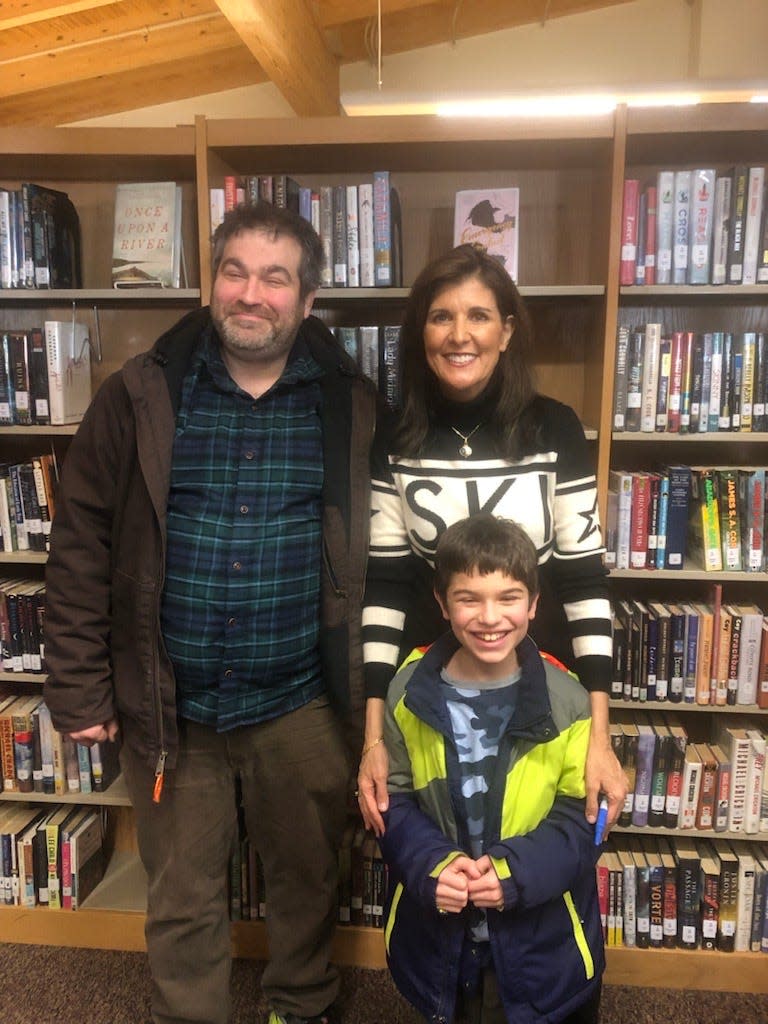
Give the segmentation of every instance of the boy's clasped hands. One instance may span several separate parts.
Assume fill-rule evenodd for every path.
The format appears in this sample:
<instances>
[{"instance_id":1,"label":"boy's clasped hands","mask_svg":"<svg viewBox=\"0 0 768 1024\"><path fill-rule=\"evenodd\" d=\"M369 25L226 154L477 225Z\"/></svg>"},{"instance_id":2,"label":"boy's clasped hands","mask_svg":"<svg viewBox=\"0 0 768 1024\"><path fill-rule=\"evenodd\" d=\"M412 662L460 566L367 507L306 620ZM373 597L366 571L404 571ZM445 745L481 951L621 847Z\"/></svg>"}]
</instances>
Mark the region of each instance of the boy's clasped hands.
<instances>
[{"instance_id":1,"label":"boy's clasped hands","mask_svg":"<svg viewBox=\"0 0 768 1024\"><path fill-rule=\"evenodd\" d=\"M471 903L477 908L503 910L503 895L501 885L490 857L485 855L476 860L462 854L456 857L439 873L436 891L436 905L439 913L458 913Z\"/></svg>"}]
</instances>

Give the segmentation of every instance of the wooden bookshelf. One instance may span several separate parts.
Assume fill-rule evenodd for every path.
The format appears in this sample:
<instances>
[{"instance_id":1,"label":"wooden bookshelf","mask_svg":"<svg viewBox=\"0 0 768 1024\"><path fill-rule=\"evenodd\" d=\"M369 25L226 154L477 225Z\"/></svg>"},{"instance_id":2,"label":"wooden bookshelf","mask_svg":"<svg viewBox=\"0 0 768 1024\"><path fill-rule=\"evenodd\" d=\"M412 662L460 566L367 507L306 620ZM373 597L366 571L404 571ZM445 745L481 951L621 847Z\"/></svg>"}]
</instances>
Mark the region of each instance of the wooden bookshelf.
<instances>
[{"instance_id":1,"label":"wooden bookshelf","mask_svg":"<svg viewBox=\"0 0 768 1024\"><path fill-rule=\"evenodd\" d=\"M616 328L621 314L639 318L648 310L677 310L694 317L728 317L744 309L763 317L768 288L619 288L620 221L623 181L630 171L638 177L662 166L724 166L739 161L768 163L768 115L759 106L715 104L686 110L618 110L615 114L573 119L454 120L426 117L196 120L195 125L176 129L0 129L0 146L4 154L0 185L15 187L25 179L67 190L79 211L83 234L85 287L75 292L0 292L0 328L36 326L41 317L71 316L72 306L87 319L97 308L104 358L93 367L95 387L130 355L144 350L187 309L194 309L211 292L209 187L222 183L224 174L289 173L303 184L356 183L379 169L388 169L401 196L404 224L404 287L388 289L329 289L319 292L315 309L329 323L353 323L362 313L381 325L400 315L412 280L424 263L451 245L454 194L457 189L514 184L521 188L520 288L531 310L536 331L535 364L541 389L572 406L589 427L595 450L600 502L604 512L609 469L623 458L643 458L643 444L661 442L671 453L680 439L617 435L611 430ZM117 798L110 808L113 852L105 880L78 912L0 908L0 940L119 949L144 950L145 880L136 856L130 808ZM184 236L190 287L184 290L125 292L109 288L112 205L117 181L180 180L184 195ZM607 951L609 984L768 993L764 956L613 947ZM385 963L381 930L339 927L334 952L339 963L381 968ZM716 576L689 567L678 573L612 573L612 585L627 590L655 585L683 588L704 586ZM52 441L63 458L72 430L0 429L1 458ZM765 438L742 434L685 440L701 453L743 446L748 460L757 459ZM264 957L267 948L263 922L233 924L233 950L237 956ZM9 573L41 574L46 556L0 556ZM762 587L766 575L728 574L727 587ZM5 679L3 685L37 686L39 680Z\"/></svg>"}]
</instances>

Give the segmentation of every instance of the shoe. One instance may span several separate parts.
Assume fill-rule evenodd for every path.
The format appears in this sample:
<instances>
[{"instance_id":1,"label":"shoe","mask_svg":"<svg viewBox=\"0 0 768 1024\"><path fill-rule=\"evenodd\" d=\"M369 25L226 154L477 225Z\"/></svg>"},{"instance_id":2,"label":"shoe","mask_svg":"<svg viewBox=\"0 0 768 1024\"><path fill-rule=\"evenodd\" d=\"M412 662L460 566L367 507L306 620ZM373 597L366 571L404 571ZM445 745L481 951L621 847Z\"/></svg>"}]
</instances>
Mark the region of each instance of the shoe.
<instances>
[{"instance_id":1,"label":"shoe","mask_svg":"<svg viewBox=\"0 0 768 1024\"><path fill-rule=\"evenodd\" d=\"M322 1014L315 1016L306 1018L288 1013L281 1014L274 1010L270 1011L266 1024L337 1024L337 1018L331 1014L330 1008Z\"/></svg>"}]
</instances>

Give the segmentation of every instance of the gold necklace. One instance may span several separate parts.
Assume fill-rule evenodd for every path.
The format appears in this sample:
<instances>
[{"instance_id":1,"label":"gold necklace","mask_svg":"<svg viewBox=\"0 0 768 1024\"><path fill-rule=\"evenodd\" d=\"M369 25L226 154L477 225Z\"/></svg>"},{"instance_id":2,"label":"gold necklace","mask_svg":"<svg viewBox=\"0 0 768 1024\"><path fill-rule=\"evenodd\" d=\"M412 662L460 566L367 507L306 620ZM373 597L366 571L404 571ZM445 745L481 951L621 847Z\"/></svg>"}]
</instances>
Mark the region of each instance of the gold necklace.
<instances>
[{"instance_id":1,"label":"gold necklace","mask_svg":"<svg viewBox=\"0 0 768 1024\"><path fill-rule=\"evenodd\" d=\"M468 434L464 434L456 428L452 426L450 428L456 435L462 439L463 443L459 448L459 453L463 458L467 458L472 455L473 451L472 447L468 444L469 440L477 431L483 425L482 421L472 429Z\"/></svg>"}]
</instances>

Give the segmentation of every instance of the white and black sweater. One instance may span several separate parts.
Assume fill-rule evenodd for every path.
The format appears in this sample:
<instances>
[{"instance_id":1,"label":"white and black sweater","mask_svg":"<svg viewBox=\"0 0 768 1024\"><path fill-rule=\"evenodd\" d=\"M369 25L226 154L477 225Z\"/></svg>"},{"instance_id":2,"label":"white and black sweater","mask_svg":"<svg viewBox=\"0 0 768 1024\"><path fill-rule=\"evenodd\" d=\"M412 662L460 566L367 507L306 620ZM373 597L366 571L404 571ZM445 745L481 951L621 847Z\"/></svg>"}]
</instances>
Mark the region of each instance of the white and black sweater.
<instances>
[{"instance_id":1,"label":"white and black sweater","mask_svg":"<svg viewBox=\"0 0 768 1024\"><path fill-rule=\"evenodd\" d=\"M611 623L592 458L581 426L572 408L544 396L536 396L526 416L535 428L529 452L513 463L497 456L489 430L482 425L471 437L472 454L464 459L457 453L462 441L452 427L467 435L483 417L483 400L465 405L446 404L418 459L391 455L393 421L385 419L377 433L372 456L372 508L370 552L363 619L363 633L367 696L385 697L389 682L402 660L414 647L432 642L447 628L432 592L434 552L438 538L448 525L482 509L521 524L538 549L541 593L536 617L529 631L540 647L575 669L587 690L609 691L611 670Z\"/></svg>"}]
</instances>

